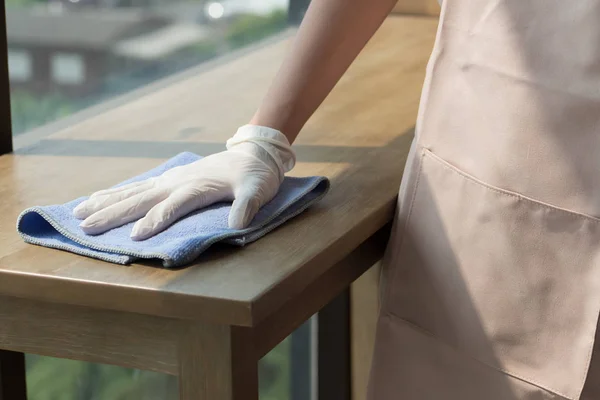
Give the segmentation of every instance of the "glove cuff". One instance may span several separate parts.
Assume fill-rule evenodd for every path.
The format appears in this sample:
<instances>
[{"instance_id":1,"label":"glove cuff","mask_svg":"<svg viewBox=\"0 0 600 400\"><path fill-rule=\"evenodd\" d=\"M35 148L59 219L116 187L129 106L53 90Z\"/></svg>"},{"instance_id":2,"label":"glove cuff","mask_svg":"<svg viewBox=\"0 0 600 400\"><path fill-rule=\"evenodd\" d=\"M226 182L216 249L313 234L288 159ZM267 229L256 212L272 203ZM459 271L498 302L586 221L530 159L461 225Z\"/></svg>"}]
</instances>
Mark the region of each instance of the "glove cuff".
<instances>
[{"instance_id":1,"label":"glove cuff","mask_svg":"<svg viewBox=\"0 0 600 400\"><path fill-rule=\"evenodd\" d=\"M296 160L296 156L286 136L279 131L275 129L267 127L254 125L244 125L238 129L234 136L226 142L226 148L229 150L238 144L250 142L261 147L272 157L280 172L281 177L295 166Z\"/></svg>"}]
</instances>

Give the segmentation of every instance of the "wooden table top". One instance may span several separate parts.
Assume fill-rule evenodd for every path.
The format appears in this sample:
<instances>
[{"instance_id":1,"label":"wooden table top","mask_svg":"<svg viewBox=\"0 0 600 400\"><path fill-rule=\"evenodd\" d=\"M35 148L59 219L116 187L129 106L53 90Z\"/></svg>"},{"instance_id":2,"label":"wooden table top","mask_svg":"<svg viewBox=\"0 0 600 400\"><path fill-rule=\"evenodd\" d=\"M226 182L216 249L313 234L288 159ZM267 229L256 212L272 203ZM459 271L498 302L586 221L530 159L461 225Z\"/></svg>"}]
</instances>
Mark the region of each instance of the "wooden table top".
<instances>
[{"instance_id":1,"label":"wooden table top","mask_svg":"<svg viewBox=\"0 0 600 400\"><path fill-rule=\"evenodd\" d=\"M389 18L366 49L304 129L295 145L299 161L291 176L326 175L331 179L332 189L322 202L260 240L244 248L218 246L200 257L194 264L184 269L166 270L155 264L116 265L56 250L25 244L15 231L16 216L28 206L61 203L109 186L148 169L183 150L205 155L224 149L224 143L254 112L290 43L289 39L265 46L219 66L178 81L62 130L0 158L0 294L47 301L178 318L202 319L224 324L254 326L288 301L391 220L404 163L411 139L426 63L431 50L437 23L435 19L393 16ZM24 135L16 143L27 141Z\"/></svg>"}]
</instances>

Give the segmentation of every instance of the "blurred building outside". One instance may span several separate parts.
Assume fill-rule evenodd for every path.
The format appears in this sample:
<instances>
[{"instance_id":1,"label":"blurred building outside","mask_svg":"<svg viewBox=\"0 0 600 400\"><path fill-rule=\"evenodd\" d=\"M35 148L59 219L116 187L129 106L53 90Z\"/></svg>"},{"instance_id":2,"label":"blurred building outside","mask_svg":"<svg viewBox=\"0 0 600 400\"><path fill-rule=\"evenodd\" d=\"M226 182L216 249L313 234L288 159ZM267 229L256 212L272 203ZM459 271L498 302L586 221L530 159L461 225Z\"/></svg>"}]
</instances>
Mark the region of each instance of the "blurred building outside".
<instances>
[{"instance_id":1,"label":"blurred building outside","mask_svg":"<svg viewBox=\"0 0 600 400\"><path fill-rule=\"evenodd\" d=\"M194 0L7 0L8 57L12 99L14 134L22 132L164 77L168 76L265 37L285 28L288 23L288 0L220 0L216 1Z\"/></svg>"}]
</instances>

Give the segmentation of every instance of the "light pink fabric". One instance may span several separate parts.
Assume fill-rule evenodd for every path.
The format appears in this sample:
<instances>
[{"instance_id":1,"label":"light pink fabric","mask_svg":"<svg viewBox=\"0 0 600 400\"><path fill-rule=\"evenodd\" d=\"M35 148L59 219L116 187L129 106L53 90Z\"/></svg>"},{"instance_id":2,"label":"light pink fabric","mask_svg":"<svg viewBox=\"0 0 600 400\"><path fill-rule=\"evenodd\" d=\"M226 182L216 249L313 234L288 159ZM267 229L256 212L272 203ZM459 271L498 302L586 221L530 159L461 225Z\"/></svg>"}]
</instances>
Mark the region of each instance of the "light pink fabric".
<instances>
[{"instance_id":1,"label":"light pink fabric","mask_svg":"<svg viewBox=\"0 0 600 400\"><path fill-rule=\"evenodd\" d=\"M384 261L385 283L368 400L470 400L573 399L600 400L600 351L592 357L600 304L600 74L600 0L445 0L436 44L427 71L415 140L404 172L395 224Z\"/></svg>"}]
</instances>

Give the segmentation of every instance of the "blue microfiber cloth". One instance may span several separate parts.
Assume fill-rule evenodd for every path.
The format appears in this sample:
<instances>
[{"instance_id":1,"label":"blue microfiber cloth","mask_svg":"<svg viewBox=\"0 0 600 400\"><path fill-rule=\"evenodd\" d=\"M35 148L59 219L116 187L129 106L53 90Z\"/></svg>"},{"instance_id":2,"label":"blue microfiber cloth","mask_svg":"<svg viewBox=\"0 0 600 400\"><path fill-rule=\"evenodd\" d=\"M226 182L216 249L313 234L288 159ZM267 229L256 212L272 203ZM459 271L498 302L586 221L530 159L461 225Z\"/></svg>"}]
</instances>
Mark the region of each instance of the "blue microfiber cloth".
<instances>
[{"instance_id":1,"label":"blue microfiber cloth","mask_svg":"<svg viewBox=\"0 0 600 400\"><path fill-rule=\"evenodd\" d=\"M42 246L65 250L82 255L120 264L128 264L139 259L160 259L165 267L176 267L184 265L194 260L211 245L220 241L240 246L255 241L286 221L300 213L323 197L329 189L329 181L323 177L292 178L286 177L276 197L260 209L248 228L241 230L228 229L228 219L231 203L220 203L192 213L181 219L164 231L144 241L134 241L129 238L134 222L94 236L85 234L79 226L81 221L72 216L73 209L87 197L82 197L62 205L40 206L29 208L21 213L17 222L17 230L26 242ZM174 157L165 163L147 172L122 183L117 186L159 175L171 168L193 162L202 157L186 151Z\"/></svg>"}]
</instances>

